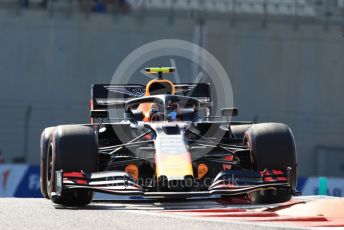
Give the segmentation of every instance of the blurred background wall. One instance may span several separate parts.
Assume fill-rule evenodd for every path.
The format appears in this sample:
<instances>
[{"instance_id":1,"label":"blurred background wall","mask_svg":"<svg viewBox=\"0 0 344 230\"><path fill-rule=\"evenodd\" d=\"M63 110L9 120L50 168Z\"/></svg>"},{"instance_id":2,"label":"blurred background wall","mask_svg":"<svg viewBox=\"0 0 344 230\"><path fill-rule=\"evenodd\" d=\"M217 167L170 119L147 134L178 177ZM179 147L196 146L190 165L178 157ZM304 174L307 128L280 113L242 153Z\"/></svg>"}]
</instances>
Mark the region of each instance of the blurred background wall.
<instances>
[{"instance_id":1,"label":"blurred background wall","mask_svg":"<svg viewBox=\"0 0 344 230\"><path fill-rule=\"evenodd\" d=\"M234 103L240 110L240 119L245 120L284 122L289 125L295 134L301 175L344 176L344 93L342 89L344 84L344 1L320 0L219 0L215 1L187 0L96 1L92 0L0 0L0 148L5 162L17 161L38 164L40 134L45 127L66 123L88 123L90 84L95 83L109 83L114 72L119 64L131 51L148 42L160 39L173 38L195 42L210 51L221 63L229 74L234 92Z\"/></svg>"}]
</instances>

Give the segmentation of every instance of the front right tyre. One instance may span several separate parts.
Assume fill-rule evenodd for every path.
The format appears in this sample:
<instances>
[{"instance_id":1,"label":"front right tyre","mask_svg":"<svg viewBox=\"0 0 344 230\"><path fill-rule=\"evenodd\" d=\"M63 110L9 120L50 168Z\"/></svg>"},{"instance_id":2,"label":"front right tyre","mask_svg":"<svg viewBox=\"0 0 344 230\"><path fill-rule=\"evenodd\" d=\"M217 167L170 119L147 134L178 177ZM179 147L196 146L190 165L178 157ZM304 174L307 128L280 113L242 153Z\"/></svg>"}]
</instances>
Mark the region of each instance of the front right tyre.
<instances>
[{"instance_id":1,"label":"front right tyre","mask_svg":"<svg viewBox=\"0 0 344 230\"><path fill-rule=\"evenodd\" d=\"M90 203L93 197L93 192L86 189L73 189L62 191L62 195L58 197L50 195L56 191L55 184L56 177L55 172L59 170L62 170L66 172L98 172L98 146L97 137L92 127L77 125L63 125L61 126L57 126L51 136L49 143L49 149L47 159L47 166L46 185L49 198L55 203L66 206L84 206Z\"/></svg>"}]
</instances>

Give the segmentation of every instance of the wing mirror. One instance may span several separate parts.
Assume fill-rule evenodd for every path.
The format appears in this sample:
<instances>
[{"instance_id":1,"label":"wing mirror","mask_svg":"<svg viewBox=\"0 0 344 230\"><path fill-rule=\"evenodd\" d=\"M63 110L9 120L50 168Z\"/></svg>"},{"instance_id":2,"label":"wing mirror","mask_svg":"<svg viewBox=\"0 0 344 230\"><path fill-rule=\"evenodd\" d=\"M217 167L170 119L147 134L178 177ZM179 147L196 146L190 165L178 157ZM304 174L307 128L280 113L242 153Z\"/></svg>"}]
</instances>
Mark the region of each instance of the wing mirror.
<instances>
[{"instance_id":1,"label":"wing mirror","mask_svg":"<svg viewBox=\"0 0 344 230\"><path fill-rule=\"evenodd\" d=\"M230 116L238 116L238 108L222 108L221 111L221 116L229 117Z\"/></svg>"},{"instance_id":2,"label":"wing mirror","mask_svg":"<svg viewBox=\"0 0 344 230\"><path fill-rule=\"evenodd\" d=\"M108 111L106 110L91 110L90 113L91 118L101 118L103 119L108 117Z\"/></svg>"}]
</instances>

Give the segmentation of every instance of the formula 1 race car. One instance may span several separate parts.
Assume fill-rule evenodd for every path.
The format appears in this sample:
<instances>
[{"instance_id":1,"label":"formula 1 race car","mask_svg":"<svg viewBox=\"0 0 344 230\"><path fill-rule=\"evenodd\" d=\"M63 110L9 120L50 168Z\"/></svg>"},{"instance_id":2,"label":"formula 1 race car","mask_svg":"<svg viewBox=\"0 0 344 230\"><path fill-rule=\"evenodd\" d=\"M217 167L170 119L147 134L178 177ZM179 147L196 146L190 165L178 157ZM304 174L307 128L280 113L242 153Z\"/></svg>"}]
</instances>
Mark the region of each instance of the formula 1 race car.
<instances>
[{"instance_id":1,"label":"formula 1 race car","mask_svg":"<svg viewBox=\"0 0 344 230\"><path fill-rule=\"evenodd\" d=\"M175 71L172 67L145 68L147 73L158 74L157 79L151 80L146 86L133 84L122 85L94 84L91 90L91 124L65 125L46 128L41 135L41 174L40 178L42 195L55 203L68 206L81 206L89 204L92 200L94 191L118 195L143 197L149 199L183 199L198 197L210 197L219 196L223 198L237 196L245 196L254 203L271 203L288 201L295 192L297 173L296 151L293 135L288 126L280 123L270 123L254 124L250 122L229 121L228 117L235 116L239 113L236 108L222 108L220 117L211 116L210 84L205 83L189 84L175 84L168 80L162 78L162 74ZM111 116L119 112L124 113L124 118L119 119Z\"/></svg>"}]
</instances>

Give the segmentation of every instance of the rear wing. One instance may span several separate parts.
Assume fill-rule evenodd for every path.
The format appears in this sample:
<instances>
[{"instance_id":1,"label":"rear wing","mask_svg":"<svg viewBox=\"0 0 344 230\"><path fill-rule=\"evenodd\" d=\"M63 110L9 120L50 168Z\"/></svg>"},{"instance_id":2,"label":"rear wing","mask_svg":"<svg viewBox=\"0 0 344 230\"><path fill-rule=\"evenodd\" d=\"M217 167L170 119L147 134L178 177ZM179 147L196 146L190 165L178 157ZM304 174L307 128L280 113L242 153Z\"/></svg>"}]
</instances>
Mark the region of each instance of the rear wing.
<instances>
[{"instance_id":1,"label":"rear wing","mask_svg":"<svg viewBox=\"0 0 344 230\"><path fill-rule=\"evenodd\" d=\"M91 87L91 99L90 104L91 114L91 118L107 118L106 112L109 107L114 107L123 108L127 101L136 98L141 97L145 95L145 85L135 84L93 84ZM211 106L211 92L209 83L198 83L196 84L190 83L175 84L175 95L177 95L193 97L201 101L201 103L209 107Z\"/></svg>"}]
</instances>

